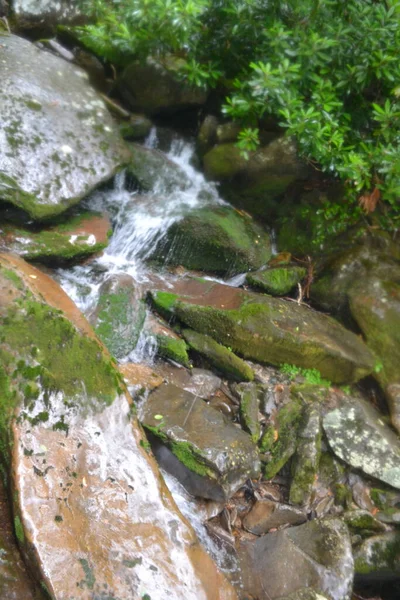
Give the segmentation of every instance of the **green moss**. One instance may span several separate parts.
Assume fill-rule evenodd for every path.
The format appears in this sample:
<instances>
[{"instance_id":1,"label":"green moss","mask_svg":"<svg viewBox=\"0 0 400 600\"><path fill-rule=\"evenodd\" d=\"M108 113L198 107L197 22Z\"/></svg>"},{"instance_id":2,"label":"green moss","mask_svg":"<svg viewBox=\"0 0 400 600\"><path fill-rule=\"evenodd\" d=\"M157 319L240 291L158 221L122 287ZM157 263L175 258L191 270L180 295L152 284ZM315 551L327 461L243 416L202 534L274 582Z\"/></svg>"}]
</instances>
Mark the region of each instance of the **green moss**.
<instances>
[{"instance_id":1,"label":"green moss","mask_svg":"<svg viewBox=\"0 0 400 600\"><path fill-rule=\"evenodd\" d=\"M267 433L268 439L275 438L270 450L270 459L266 465L264 473L267 479L270 479L276 475L293 455L296 450L297 444L297 434L302 414L302 403L296 399L294 399L281 408L276 417L276 428L274 428L273 434Z\"/></svg>"},{"instance_id":2,"label":"green moss","mask_svg":"<svg viewBox=\"0 0 400 600\"><path fill-rule=\"evenodd\" d=\"M335 504L346 507L351 504L352 496L352 491L347 485L339 483L334 484L334 490Z\"/></svg>"},{"instance_id":3,"label":"green moss","mask_svg":"<svg viewBox=\"0 0 400 600\"><path fill-rule=\"evenodd\" d=\"M23 528L22 523L19 516L17 514L14 519L14 528L17 539L22 545L25 541L24 529Z\"/></svg>"},{"instance_id":4,"label":"green moss","mask_svg":"<svg viewBox=\"0 0 400 600\"><path fill-rule=\"evenodd\" d=\"M189 367L190 363L189 357L187 353L187 346L184 340L175 338L169 336L161 335L156 335L157 345L157 354L163 358L170 359L184 366Z\"/></svg>"},{"instance_id":5,"label":"green moss","mask_svg":"<svg viewBox=\"0 0 400 600\"><path fill-rule=\"evenodd\" d=\"M400 550L400 533L396 532L382 536L377 536L366 540L360 550L355 557L355 573L364 575L372 573L385 573L392 572L397 575L398 573Z\"/></svg>"},{"instance_id":6,"label":"green moss","mask_svg":"<svg viewBox=\"0 0 400 600\"><path fill-rule=\"evenodd\" d=\"M246 277L248 283L254 287L276 296L283 296L290 292L306 275L306 269L302 267L292 266L279 267L272 268L254 273L248 273Z\"/></svg>"},{"instance_id":7,"label":"green moss","mask_svg":"<svg viewBox=\"0 0 400 600\"><path fill-rule=\"evenodd\" d=\"M1 272L3 276L14 284L17 289L23 289L23 283L21 279L13 270L4 268L0 268Z\"/></svg>"},{"instance_id":8,"label":"green moss","mask_svg":"<svg viewBox=\"0 0 400 600\"><path fill-rule=\"evenodd\" d=\"M83 559L79 559L79 561L81 565L84 572L85 578L81 583L81 586L84 586L91 590L93 590L96 581L93 570L90 566L87 560L82 558Z\"/></svg>"},{"instance_id":9,"label":"green moss","mask_svg":"<svg viewBox=\"0 0 400 600\"><path fill-rule=\"evenodd\" d=\"M241 421L245 430L249 432L254 443L257 443L260 437L260 425L258 417L259 404L257 394L257 389L246 389L241 392L240 413Z\"/></svg>"},{"instance_id":10,"label":"green moss","mask_svg":"<svg viewBox=\"0 0 400 600\"><path fill-rule=\"evenodd\" d=\"M169 320L173 315L173 309L178 297L177 295L169 292L158 291L153 293L149 294L150 301L159 314Z\"/></svg>"}]
</instances>

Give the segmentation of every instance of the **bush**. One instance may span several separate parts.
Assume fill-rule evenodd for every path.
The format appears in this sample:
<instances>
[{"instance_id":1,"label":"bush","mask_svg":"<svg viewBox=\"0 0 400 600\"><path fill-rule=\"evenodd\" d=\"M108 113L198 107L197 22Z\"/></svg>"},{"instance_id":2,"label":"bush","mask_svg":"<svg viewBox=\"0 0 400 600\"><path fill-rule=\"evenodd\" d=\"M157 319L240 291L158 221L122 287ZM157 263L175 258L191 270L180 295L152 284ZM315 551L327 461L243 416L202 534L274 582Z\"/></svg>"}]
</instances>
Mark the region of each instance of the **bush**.
<instances>
[{"instance_id":1,"label":"bush","mask_svg":"<svg viewBox=\"0 0 400 600\"><path fill-rule=\"evenodd\" d=\"M284 129L298 140L300 152L317 168L341 178L346 184L349 205L330 209L342 219L357 217L361 209L370 214L378 205L384 225L394 227L400 215L400 1L348 0L186 0L89 0L84 4L96 15L97 23L80 30L82 41L105 58L121 66L133 58L143 58L150 54L162 56L170 52L183 54L188 60L184 75L195 85L220 85L230 90L223 111L227 116L240 121L244 125L238 144L244 154L253 151L257 144L259 127L266 115L274 115Z\"/></svg>"}]
</instances>

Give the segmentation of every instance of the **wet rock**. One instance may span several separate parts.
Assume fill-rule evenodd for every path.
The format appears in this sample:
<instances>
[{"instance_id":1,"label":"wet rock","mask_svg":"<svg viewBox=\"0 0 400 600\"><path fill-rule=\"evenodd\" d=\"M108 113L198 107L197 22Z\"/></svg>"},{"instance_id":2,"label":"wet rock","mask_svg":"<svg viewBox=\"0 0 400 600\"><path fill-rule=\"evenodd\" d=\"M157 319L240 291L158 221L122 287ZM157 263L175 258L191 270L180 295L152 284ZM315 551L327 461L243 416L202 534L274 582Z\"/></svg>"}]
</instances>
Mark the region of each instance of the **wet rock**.
<instances>
[{"instance_id":1,"label":"wet rock","mask_svg":"<svg viewBox=\"0 0 400 600\"><path fill-rule=\"evenodd\" d=\"M39 589L35 582L29 576L15 541L14 533L14 529L8 504L8 500L5 487L0 477L0 597L5 600L44 600L43 594Z\"/></svg>"},{"instance_id":2,"label":"wet rock","mask_svg":"<svg viewBox=\"0 0 400 600\"><path fill-rule=\"evenodd\" d=\"M259 271L252 273L248 273L245 280L253 287L261 290L275 296L283 296L289 293L306 275L306 269L302 267L293 266L269 268L263 271Z\"/></svg>"},{"instance_id":3,"label":"wet rock","mask_svg":"<svg viewBox=\"0 0 400 600\"><path fill-rule=\"evenodd\" d=\"M162 335L160 334L156 336L157 346L157 354L163 358L171 360L186 367L190 367L190 362L187 350L187 345L183 339L172 337L168 335Z\"/></svg>"},{"instance_id":4,"label":"wet rock","mask_svg":"<svg viewBox=\"0 0 400 600\"><path fill-rule=\"evenodd\" d=\"M260 538L254 543L242 542L240 555L242 567L244 589L255 597L262 598L268 597L272 600L294 593L303 588L321 592L330 600L349 600L352 588L353 574L353 560L349 535L346 525L338 519L314 520L305 524L265 535Z\"/></svg>"},{"instance_id":5,"label":"wet rock","mask_svg":"<svg viewBox=\"0 0 400 600\"><path fill-rule=\"evenodd\" d=\"M322 376L334 383L354 382L372 372L375 361L374 356L357 335L348 331L332 318L291 302L258 294L208 281L202 282L197 281L183 289L184 293L150 292L153 303L160 314L174 316L196 331L209 335L221 344L231 347L234 352L246 358L259 362L280 365L286 363L309 369L314 368L318 369Z\"/></svg>"},{"instance_id":6,"label":"wet rock","mask_svg":"<svg viewBox=\"0 0 400 600\"><path fill-rule=\"evenodd\" d=\"M352 533L358 533L362 535L371 535L371 532L375 532L380 533L386 530L386 527L376 518L369 512L365 510L349 510L343 514L343 518Z\"/></svg>"},{"instance_id":7,"label":"wet rock","mask_svg":"<svg viewBox=\"0 0 400 600\"><path fill-rule=\"evenodd\" d=\"M396 271L392 270L387 279L370 277L366 280L359 281L358 285L353 287L350 294L350 305L351 313L365 336L368 345L375 353L379 362L374 375L386 393L393 426L400 432L400 376L399 372L400 352L400 266L398 270L399 279L397 284L394 280Z\"/></svg>"},{"instance_id":8,"label":"wet rock","mask_svg":"<svg viewBox=\"0 0 400 600\"><path fill-rule=\"evenodd\" d=\"M130 148L132 153L132 157L126 169L127 176L135 181L143 191L147 192L151 191L162 195L171 193L178 190L185 190L190 186L190 182L184 171L173 161L165 154L159 150L144 147L137 144L130 144Z\"/></svg>"},{"instance_id":9,"label":"wet rock","mask_svg":"<svg viewBox=\"0 0 400 600\"><path fill-rule=\"evenodd\" d=\"M212 372L206 369L194 368L190 370L164 362L155 365L155 369L158 374L163 377L165 381L172 384L201 398L208 400L218 391L221 385L221 379Z\"/></svg>"},{"instance_id":10,"label":"wet rock","mask_svg":"<svg viewBox=\"0 0 400 600\"><path fill-rule=\"evenodd\" d=\"M160 477L154 461L147 453L142 433L130 414L130 408L123 384L111 358L95 337L87 322L75 306L55 283L37 270L11 255L2 255L0 272L1 370L0 384L1 418L0 425L2 446L6 451L12 478L16 535L32 571L44 584L52 597L82 600L93 597L165 597L169 595L183 600L203 598L236 598L235 594L200 547L191 529L176 508ZM12 434L13 443L11 456L8 433Z\"/></svg>"},{"instance_id":11,"label":"wet rock","mask_svg":"<svg viewBox=\"0 0 400 600\"><path fill-rule=\"evenodd\" d=\"M400 488L400 443L397 436L384 424L378 412L364 401L352 398L340 407L328 413L323 420L324 429L331 447L337 456L353 467L361 470L365 473L396 488Z\"/></svg>"},{"instance_id":12,"label":"wet rock","mask_svg":"<svg viewBox=\"0 0 400 600\"><path fill-rule=\"evenodd\" d=\"M301 510L295 507L288 505L273 502L269 500L262 500L256 502L252 509L245 518L243 522L245 529L257 535L261 535L268 532L271 528L278 528L283 525L287 524L294 525L299 525L303 523L307 520L306 514Z\"/></svg>"},{"instance_id":13,"label":"wet rock","mask_svg":"<svg viewBox=\"0 0 400 600\"><path fill-rule=\"evenodd\" d=\"M103 101L88 83L86 73L78 67L39 49L29 42L13 35L2 36L2 60L0 64L0 108L2 116L0 124L0 160L2 167L0 175L0 195L2 199L24 209L35 219L42 219L59 214L88 194L101 183L111 178L119 167L128 162L129 154Z\"/></svg>"},{"instance_id":14,"label":"wet rock","mask_svg":"<svg viewBox=\"0 0 400 600\"><path fill-rule=\"evenodd\" d=\"M106 346L113 356L119 359L126 357L136 346L145 318L145 308L141 299L141 295L132 277L124 274L113 275L103 283L99 292L99 300L95 310L89 319L95 328L96 333Z\"/></svg>"},{"instance_id":15,"label":"wet rock","mask_svg":"<svg viewBox=\"0 0 400 600\"><path fill-rule=\"evenodd\" d=\"M232 208L224 206L210 208L206 207L191 211L189 215L171 225L165 237L160 241L151 257L168 265L181 265L189 269L215 273L223 275L231 275L258 268L267 262L271 255L271 247L269 235L247 215L242 215Z\"/></svg>"},{"instance_id":16,"label":"wet rock","mask_svg":"<svg viewBox=\"0 0 400 600\"><path fill-rule=\"evenodd\" d=\"M259 409L260 399L260 394L262 393L261 386L254 384L241 384L236 386L235 387L235 393L239 396L240 402L240 417L243 428L251 435L253 441L257 443L260 437Z\"/></svg>"},{"instance_id":17,"label":"wet rock","mask_svg":"<svg viewBox=\"0 0 400 600\"><path fill-rule=\"evenodd\" d=\"M299 590L289 595L279 598L279 600L327 600L327 596L323 595L321 593L311 589L304 588Z\"/></svg>"},{"instance_id":18,"label":"wet rock","mask_svg":"<svg viewBox=\"0 0 400 600\"><path fill-rule=\"evenodd\" d=\"M131 114L129 120L120 124L120 132L124 139L131 140L141 140L148 136L153 126L152 122L145 115L135 114Z\"/></svg>"},{"instance_id":19,"label":"wet rock","mask_svg":"<svg viewBox=\"0 0 400 600\"><path fill-rule=\"evenodd\" d=\"M307 505L310 501L314 485L316 483L321 452L321 434L320 411L318 407L311 405L304 410L303 420L298 432L298 439L296 457L292 468L293 478L290 488L290 503L303 506Z\"/></svg>"},{"instance_id":20,"label":"wet rock","mask_svg":"<svg viewBox=\"0 0 400 600\"><path fill-rule=\"evenodd\" d=\"M44 263L59 264L68 263L79 260L103 250L108 244L109 235L111 231L111 225L107 216L93 213L83 213L83 214L67 219L60 224L39 229L41 230L18 227L11 224L0 225L0 250L7 250L19 255L28 260L36 260Z\"/></svg>"},{"instance_id":21,"label":"wet rock","mask_svg":"<svg viewBox=\"0 0 400 600\"><path fill-rule=\"evenodd\" d=\"M18 29L28 29L35 26L43 27L43 25L55 27L57 25L74 23L80 20L79 5L79 0L12 0L13 17L15 20Z\"/></svg>"},{"instance_id":22,"label":"wet rock","mask_svg":"<svg viewBox=\"0 0 400 600\"><path fill-rule=\"evenodd\" d=\"M163 383L163 378L159 375L149 366L145 364L131 363L126 363L119 366L119 370L124 378L127 387L143 387L148 390L155 389Z\"/></svg>"},{"instance_id":23,"label":"wet rock","mask_svg":"<svg viewBox=\"0 0 400 600\"><path fill-rule=\"evenodd\" d=\"M278 137L265 146L261 146L257 151L251 154L247 161L241 154L240 150L233 142L217 145L208 152L203 158L205 173L209 178L221 182L223 192L225 197L235 205L246 210L255 216L268 220L271 206L281 198L288 186L297 179L301 179L307 176L308 168L298 157L296 147L292 140L287 137Z\"/></svg>"},{"instance_id":24,"label":"wet rock","mask_svg":"<svg viewBox=\"0 0 400 600\"><path fill-rule=\"evenodd\" d=\"M354 557L355 573L362 578L363 577L374 575L375 577L388 578L392 577L397 578L400 571L400 532L396 531L366 539L357 550L355 550Z\"/></svg>"},{"instance_id":25,"label":"wet rock","mask_svg":"<svg viewBox=\"0 0 400 600\"><path fill-rule=\"evenodd\" d=\"M222 144L233 141L236 142L239 133L242 129L242 127L239 123L231 121L218 125L216 132L217 143Z\"/></svg>"},{"instance_id":26,"label":"wet rock","mask_svg":"<svg viewBox=\"0 0 400 600\"><path fill-rule=\"evenodd\" d=\"M216 135L218 124L218 120L215 116L211 115L207 115L201 125L199 131L197 139L197 143L199 151L201 155L205 154L214 144L216 140Z\"/></svg>"},{"instance_id":27,"label":"wet rock","mask_svg":"<svg viewBox=\"0 0 400 600\"><path fill-rule=\"evenodd\" d=\"M227 420L221 413L209 407L204 401L193 395L172 385L168 384L160 387L150 395L144 407L141 419L145 429L164 442L184 465L207 482L208 489L204 486L204 491L199 495L219 501L228 498L249 478L258 476L260 464L257 451L249 436ZM172 471L165 465L161 465L167 470ZM180 482L187 486L187 480ZM170 473L179 478L179 474L172 473Z\"/></svg>"},{"instance_id":28,"label":"wet rock","mask_svg":"<svg viewBox=\"0 0 400 600\"><path fill-rule=\"evenodd\" d=\"M118 82L118 89L127 106L134 112L141 112L147 115L166 114L172 114L187 108L201 106L207 100L207 92L200 88L186 84L179 78L178 73L185 65L185 60L181 58L170 55L163 57L162 62L150 57L146 63L134 62L127 66Z\"/></svg>"},{"instance_id":29,"label":"wet rock","mask_svg":"<svg viewBox=\"0 0 400 600\"><path fill-rule=\"evenodd\" d=\"M232 351L218 343L211 337L198 333L192 330L183 330L182 334L192 350L207 358L208 361L214 366L216 370L229 379L237 381L251 381L254 377L253 371L245 362L235 355Z\"/></svg>"}]
</instances>

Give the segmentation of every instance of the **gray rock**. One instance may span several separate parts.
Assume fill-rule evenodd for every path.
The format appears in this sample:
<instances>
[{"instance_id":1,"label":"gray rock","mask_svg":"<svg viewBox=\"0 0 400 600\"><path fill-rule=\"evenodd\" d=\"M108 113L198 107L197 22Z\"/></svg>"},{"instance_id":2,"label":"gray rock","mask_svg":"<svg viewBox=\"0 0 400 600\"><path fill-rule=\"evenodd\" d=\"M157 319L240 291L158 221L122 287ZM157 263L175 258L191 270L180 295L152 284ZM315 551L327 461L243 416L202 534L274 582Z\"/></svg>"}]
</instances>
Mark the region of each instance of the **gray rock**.
<instances>
[{"instance_id":1,"label":"gray rock","mask_svg":"<svg viewBox=\"0 0 400 600\"><path fill-rule=\"evenodd\" d=\"M299 525L305 522L307 519L305 512L295 507L289 505L278 503L268 500L257 501L245 518L243 522L244 528L250 532L259 535L266 533L273 528L278 528L283 525L287 524L294 525Z\"/></svg>"},{"instance_id":2,"label":"gray rock","mask_svg":"<svg viewBox=\"0 0 400 600\"><path fill-rule=\"evenodd\" d=\"M140 418L144 428L165 443L182 463L198 477L202 477L204 481L203 491L200 487L197 493L204 497L219 501L230 497L248 478L257 477L260 467L257 449L247 434L227 420L221 413L211 408L200 398L169 384L158 387L147 399ZM162 465L178 478L180 473L174 472L173 465ZM182 482L191 493L190 484L186 477Z\"/></svg>"},{"instance_id":3,"label":"gray rock","mask_svg":"<svg viewBox=\"0 0 400 600\"><path fill-rule=\"evenodd\" d=\"M338 408L328 413L323 420L324 429L331 447L337 456L355 468L360 469L365 473L394 487L400 488L400 443L397 437L383 422L378 412L364 401L357 399L351 399Z\"/></svg>"},{"instance_id":4,"label":"gray rock","mask_svg":"<svg viewBox=\"0 0 400 600\"><path fill-rule=\"evenodd\" d=\"M126 170L128 177L132 177L143 191L149 192L150 191L160 195L170 194L175 191L182 191L189 188L191 184L185 172L163 152L159 150L147 148L138 144L129 144L132 156Z\"/></svg>"},{"instance_id":5,"label":"gray rock","mask_svg":"<svg viewBox=\"0 0 400 600\"><path fill-rule=\"evenodd\" d=\"M327 597L319 592L311 589L304 588L290 594L290 595L279 598L279 600L327 600Z\"/></svg>"},{"instance_id":6,"label":"gray rock","mask_svg":"<svg viewBox=\"0 0 400 600\"><path fill-rule=\"evenodd\" d=\"M42 25L70 24L78 20L80 16L79 8L80 0L11 0L13 14L19 29L28 28L37 25Z\"/></svg>"},{"instance_id":7,"label":"gray rock","mask_svg":"<svg viewBox=\"0 0 400 600\"><path fill-rule=\"evenodd\" d=\"M349 534L346 525L338 519L312 520L305 524L265 535L254 542L242 542L240 553L244 589L255 597L273 600L293 593L304 587L323 593L329 600L349 600L352 588L353 576L353 559Z\"/></svg>"},{"instance_id":8,"label":"gray rock","mask_svg":"<svg viewBox=\"0 0 400 600\"><path fill-rule=\"evenodd\" d=\"M28 41L13 35L2 36L2 60L0 64L0 109L2 116L0 123L0 198L24 209L35 219L43 219L61 213L92 191L96 186L112 177L118 168L128 161L129 154L103 101L87 82L87 75L83 70L48 52L40 50Z\"/></svg>"},{"instance_id":9,"label":"gray rock","mask_svg":"<svg viewBox=\"0 0 400 600\"><path fill-rule=\"evenodd\" d=\"M296 456L293 467L293 477L290 489L290 502L304 506L309 503L317 476L321 452L321 436L320 411L317 406L308 406L304 412L304 417L298 433L298 440Z\"/></svg>"},{"instance_id":10,"label":"gray rock","mask_svg":"<svg viewBox=\"0 0 400 600\"><path fill-rule=\"evenodd\" d=\"M384 578L393 577L398 578L400 570L400 531L395 531L381 535L368 538L361 545L354 553L355 569L355 573L361 577L374 575L375 577L379 576Z\"/></svg>"},{"instance_id":11,"label":"gray rock","mask_svg":"<svg viewBox=\"0 0 400 600\"><path fill-rule=\"evenodd\" d=\"M177 72L186 64L184 59L170 55L163 58L162 62L150 57L145 64L137 62L132 63L126 67L118 83L118 89L122 97L131 110L135 112L142 112L148 115L153 115L165 113L170 114L175 113L181 110L202 105L207 100L207 92L203 89L186 84L177 76Z\"/></svg>"}]
</instances>

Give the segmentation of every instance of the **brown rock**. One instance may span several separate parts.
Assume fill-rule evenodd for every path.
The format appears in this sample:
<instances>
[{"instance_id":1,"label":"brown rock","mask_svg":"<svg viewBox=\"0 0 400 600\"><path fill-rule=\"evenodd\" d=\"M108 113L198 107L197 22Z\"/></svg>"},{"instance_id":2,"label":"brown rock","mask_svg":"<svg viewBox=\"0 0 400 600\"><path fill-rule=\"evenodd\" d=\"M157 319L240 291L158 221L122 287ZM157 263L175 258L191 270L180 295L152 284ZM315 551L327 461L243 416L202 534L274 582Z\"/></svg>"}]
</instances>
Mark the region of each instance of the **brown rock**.
<instances>
[{"instance_id":1,"label":"brown rock","mask_svg":"<svg viewBox=\"0 0 400 600\"><path fill-rule=\"evenodd\" d=\"M307 518L305 513L301 510L292 506L273 502L269 500L262 500L256 502L250 512L245 518L243 522L244 528L253 533L259 535L266 533L273 528L277 528L284 524L297 525L305 522Z\"/></svg>"}]
</instances>

